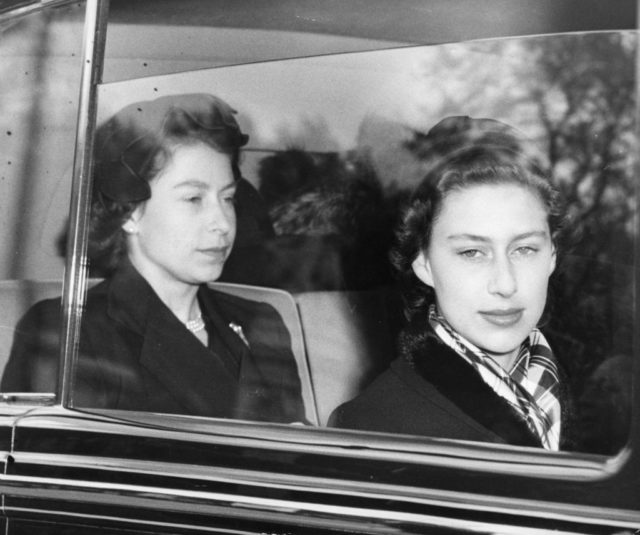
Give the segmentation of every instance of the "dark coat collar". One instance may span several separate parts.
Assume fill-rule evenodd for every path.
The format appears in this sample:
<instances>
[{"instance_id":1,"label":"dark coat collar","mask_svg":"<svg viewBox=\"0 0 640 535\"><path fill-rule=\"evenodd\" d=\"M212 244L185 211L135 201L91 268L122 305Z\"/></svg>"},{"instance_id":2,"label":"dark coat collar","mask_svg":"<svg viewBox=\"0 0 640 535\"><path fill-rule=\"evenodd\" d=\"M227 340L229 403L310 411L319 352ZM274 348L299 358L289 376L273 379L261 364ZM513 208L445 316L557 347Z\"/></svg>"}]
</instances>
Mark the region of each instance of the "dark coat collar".
<instances>
[{"instance_id":1,"label":"dark coat collar","mask_svg":"<svg viewBox=\"0 0 640 535\"><path fill-rule=\"evenodd\" d=\"M216 351L230 350L241 357L248 349L223 319L225 313L217 308L212 290L204 286L199 289L199 298L203 313L211 322L217 339L211 350L203 346L184 326L161 300L149 284L130 263L126 262L114 274L108 284L107 296L108 302L107 314L126 329L133 331L140 336L139 364L145 368L176 397L189 413L216 416L210 413L213 405L220 414L230 414L234 406L238 380L238 376L227 367L222 359L216 357ZM212 404L213 397L217 403Z\"/></svg>"},{"instance_id":2,"label":"dark coat collar","mask_svg":"<svg viewBox=\"0 0 640 535\"><path fill-rule=\"evenodd\" d=\"M541 441L531 432L526 424L517 414L507 401L496 394L481 378L473 368L450 348L443 343L429 328L427 318L421 316L414 319L401 334L399 341L400 358L407 362L409 366L396 365L396 371L412 368L416 374L404 373L404 380L416 383L427 381L442 395L455 405L473 420L500 437L508 444L541 447Z\"/></svg>"}]
</instances>

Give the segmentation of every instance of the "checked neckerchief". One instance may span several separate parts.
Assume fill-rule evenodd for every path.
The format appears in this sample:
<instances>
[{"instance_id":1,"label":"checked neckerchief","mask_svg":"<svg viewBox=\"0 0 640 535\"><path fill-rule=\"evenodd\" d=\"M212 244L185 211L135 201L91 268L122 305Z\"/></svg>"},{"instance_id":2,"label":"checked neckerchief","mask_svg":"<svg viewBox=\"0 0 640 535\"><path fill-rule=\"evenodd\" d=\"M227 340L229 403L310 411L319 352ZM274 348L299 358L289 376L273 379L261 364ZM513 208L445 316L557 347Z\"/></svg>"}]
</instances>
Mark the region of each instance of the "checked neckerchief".
<instances>
[{"instance_id":1,"label":"checked neckerchief","mask_svg":"<svg viewBox=\"0 0 640 535\"><path fill-rule=\"evenodd\" d=\"M505 371L494 359L453 330L444 317L439 314L434 304L429 309L429 322L432 329L441 340L474 367L484 381L500 396L510 404L540 439L544 448L558 451L561 425L561 409L558 397L559 379L556 360L545 338L538 329L534 329L523 343L516 360L510 372Z\"/></svg>"}]
</instances>

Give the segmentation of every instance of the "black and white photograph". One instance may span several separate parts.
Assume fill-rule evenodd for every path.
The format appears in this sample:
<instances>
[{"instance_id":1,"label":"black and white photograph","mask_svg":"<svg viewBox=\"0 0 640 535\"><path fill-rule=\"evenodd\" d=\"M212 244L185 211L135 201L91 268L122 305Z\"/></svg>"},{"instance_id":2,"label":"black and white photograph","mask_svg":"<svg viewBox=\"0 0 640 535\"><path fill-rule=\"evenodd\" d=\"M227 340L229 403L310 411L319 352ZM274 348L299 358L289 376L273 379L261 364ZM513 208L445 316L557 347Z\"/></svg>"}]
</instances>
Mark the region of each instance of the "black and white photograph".
<instances>
[{"instance_id":1,"label":"black and white photograph","mask_svg":"<svg viewBox=\"0 0 640 535\"><path fill-rule=\"evenodd\" d=\"M0 532L7 535L156 534L284 535L548 534L631 535L640 533L640 217L640 43L636 0L0 0Z\"/></svg>"}]
</instances>

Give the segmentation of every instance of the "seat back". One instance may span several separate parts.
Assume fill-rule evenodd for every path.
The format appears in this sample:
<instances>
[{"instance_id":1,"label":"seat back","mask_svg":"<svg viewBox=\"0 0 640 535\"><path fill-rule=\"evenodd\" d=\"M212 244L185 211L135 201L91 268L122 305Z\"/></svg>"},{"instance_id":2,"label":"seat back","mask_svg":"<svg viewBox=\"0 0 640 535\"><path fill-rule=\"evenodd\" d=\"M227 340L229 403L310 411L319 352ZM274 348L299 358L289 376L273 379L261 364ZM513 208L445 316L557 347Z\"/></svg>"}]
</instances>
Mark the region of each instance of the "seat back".
<instances>
[{"instance_id":1,"label":"seat back","mask_svg":"<svg viewBox=\"0 0 640 535\"><path fill-rule=\"evenodd\" d=\"M340 404L353 398L378 374L386 368L395 355L396 324L400 315L396 313L397 303L393 293L383 289L368 291L324 291L295 294L301 318L314 392L318 410L320 424L325 425L334 409Z\"/></svg>"}]
</instances>

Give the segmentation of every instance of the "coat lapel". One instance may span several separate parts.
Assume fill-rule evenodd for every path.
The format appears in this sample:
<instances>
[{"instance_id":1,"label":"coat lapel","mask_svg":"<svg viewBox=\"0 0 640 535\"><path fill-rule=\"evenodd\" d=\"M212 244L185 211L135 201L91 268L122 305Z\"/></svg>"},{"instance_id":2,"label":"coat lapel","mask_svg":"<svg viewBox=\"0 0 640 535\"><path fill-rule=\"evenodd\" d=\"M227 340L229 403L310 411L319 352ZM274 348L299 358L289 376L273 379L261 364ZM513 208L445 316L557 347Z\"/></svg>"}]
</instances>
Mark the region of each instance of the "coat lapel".
<instances>
[{"instance_id":1,"label":"coat lapel","mask_svg":"<svg viewBox=\"0 0 640 535\"><path fill-rule=\"evenodd\" d=\"M429 382L446 398L470 418L510 444L526 446L541 446L540 440L531 432L526 424L503 398L499 396L484 382L476 371L458 355L441 341L420 322L419 326L414 324L402 334L400 341L400 350L402 357L409 361L421 379Z\"/></svg>"},{"instance_id":2,"label":"coat lapel","mask_svg":"<svg viewBox=\"0 0 640 535\"><path fill-rule=\"evenodd\" d=\"M176 404L184 408L185 413L210 416L227 416L232 413L235 400L237 381L221 362L188 331L157 296L150 286L132 266L126 266L114 276L109 298L109 313L113 318L139 334L143 338L139 358L139 365L175 399ZM155 390L151 387L151 396ZM154 406L152 399L149 406Z\"/></svg>"},{"instance_id":3,"label":"coat lapel","mask_svg":"<svg viewBox=\"0 0 640 535\"><path fill-rule=\"evenodd\" d=\"M236 362L234 370L238 386L234 416L240 419L255 419L263 411L267 409L269 396L266 387L270 382L263 372L263 368L255 359L269 355L260 351L263 340L258 337L254 337L254 317L252 312L247 310L241 313L238 307L228 306L228 299L215 299L217 293L211 290L203 289L199 294L201 305L205 308L212 323L214 334L213 349L221 355L226 354ZM230 323L241 329L242 337L230 327Z\"/></svg>"},{"instance_id":4,"label":"coat lapel","mask_svg":"<svg viewBox=\"0 0 640 535\"><path fill-rule=\"evenodd\" d=\"M242 375L242 368L246 363L250 354L249 346L232 329L229 325L233 324L242 328L243 320L234 316L232 311L226 310L223 311L214 298L215 293L203 286L198 295L200 304L209 320L214 334L210 344L211 349L218 354L222 360L233 360L232 364L228 365L230 372L237 378ZM244 318L245 323L248 318Z\"/></svg>"},{"instance_id":5,"label":"coat lapel","mask_svg":"<svg viewBox=\"0 0 640 535\"><path fill-rule=\"evenodd\" d=\"M235 399L237 380L215 355L205 347L183 326L167 308L158 306L150 312L148 324L140 357L140 364L156 377L191 414L214 416L227 416L232 414Z\"/></svg>"}]
</instances>

